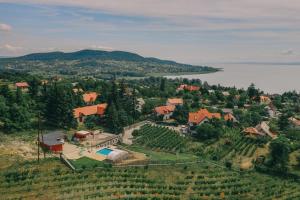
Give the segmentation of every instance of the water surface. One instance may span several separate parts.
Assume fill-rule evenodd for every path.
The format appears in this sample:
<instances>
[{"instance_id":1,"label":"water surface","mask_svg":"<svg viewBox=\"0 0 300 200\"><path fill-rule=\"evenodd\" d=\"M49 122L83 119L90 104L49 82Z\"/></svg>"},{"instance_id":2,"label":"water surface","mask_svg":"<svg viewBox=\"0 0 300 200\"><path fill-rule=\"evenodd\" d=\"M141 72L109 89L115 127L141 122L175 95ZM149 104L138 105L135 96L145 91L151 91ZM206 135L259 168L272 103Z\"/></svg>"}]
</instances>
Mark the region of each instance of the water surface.
<instances>
[{"instance_id":1,"label":"water surface","mask_svg":"<svg viewBox=\"0 0 300 200\"><path fill-rule=\"evenodd\" d=\"M286 91L290 91L295 90L300 93L300 65L279 65L257 64L219 64L214 66L216 67L223 68L223 71L207 74L182 75L178 76L165 76L169 78L178 77L193 79L199 79L203 81L206 81L210 84L220 84L224 86L235 86L238 88L247 88L252 82L259 88L267 93L282 93Z\"/></svg>"}]
</instances>

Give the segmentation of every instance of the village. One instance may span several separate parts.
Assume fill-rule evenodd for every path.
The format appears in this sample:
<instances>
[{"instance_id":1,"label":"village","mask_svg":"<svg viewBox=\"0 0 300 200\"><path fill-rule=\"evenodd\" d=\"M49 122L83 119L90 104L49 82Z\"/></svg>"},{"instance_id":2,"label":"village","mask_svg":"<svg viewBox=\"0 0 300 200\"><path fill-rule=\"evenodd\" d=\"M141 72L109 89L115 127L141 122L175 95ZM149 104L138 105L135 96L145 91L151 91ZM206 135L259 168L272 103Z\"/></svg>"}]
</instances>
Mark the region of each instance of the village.
<instances>
[{"instance_id":1,"label":"village","mask_svg":"<svg viewBox=\"0 0 300 200\"><path fill-rule=\"evenodd\" d=\"M282 114L280 109L276 108L272 100L276 99L277 95L267 95L257 91L256 89L250 86L247 91L254 92L251 97L247 96L243 93L227 88L222 90L207 86L202 85L197 82L194 84L178 84L181 80L169 81L176 86L173 96L166 98L165 103L161 101L146 111L147 118L143 117L143 121L138 121L125 127L118 133L114 133L104 128L97 129L98 126L88 126L86 122L93 117L102 122L106 117L108 102L99 102L101 95L101 91L97 92L92 90L86 91L79 87L77 83L72 83L73 87L73 93L82 95L83 105L73 109L73 117L79 128L68 131L59 130L39 135L38 141L43 150L48 152L52 155L65 159L69 165L73 168L72 162L87 158L97 161L115 164L126 164L147 163L150 159L148 154L141 151L134 151L134 148L130 148L131 145L136 146L144 135L140 136L136 133L147 126L153 127L166 128L172 132L170 138L176 137L176 140L187 140L193 147L199 140L206 141L215 141L215 145L213 153L209 146L202 150L203 157L224 162L242 169L251 169L257 160L268 156L266 149L270 142L278 137L279 127L274 125L274 121L280 120ZM140 95L134 97L135 101L134 110L139 113L145 113L146 102L154 97L146 98ZM219 148L222 148L229 153L233 151L240 151L243 153L237 153L238 159L233 156L225 159L218 155ZM226 140L232 140L231 137L238 138L242 141L246 141L244 147L247 150L241 149L236 149L235 144L231 144ZM236 135L232 135L223 141L218 143L222 130L235 130ZM290 126L295 128L300 127L300 121L294 116L288 116ZM29 85L27 82L17 82L14 87L21 89L24 92L28 91ZM150 148L155 151L165 151L176 155L179 151L173 148L164 149L160 146L157 148ZM254 108L258 110L260 116L250 116L249 122L245 123L245 118ZM124 85L124 96L133 97L133 89ZM203 124L210 125L208 133L201 133L206 131L200 128ZM180 151L189 152L199 151L196 146L196 150L183 147ZM40 84L48 84L48 81L44 80ZM238 102L234 106L232 102ZM247 154L248 149L251 153Z\"/></svg>"},{"instance_id":2,"label":"village","mask_svg":"<svg viewBox=\"0 0 300 200\"><path fill-rule=\"evenodd\" d=\"M55 197L59 196L68 199L82 197L84 188L90 188L84 194L86 198L91 198L109 195L111 189L104 184L117 185L120 195L115 198L130 198L134 196L141 197L140 191L151 197L159 195L169 199L177 199L178 195L184 198L191 196L206 198L218 187L213 197L224 196L231 198L256 193L261 197L270 194L280 186L281 176L288 177L284 182L289 186L289 197L298 196L297 183L294 179L299 173L298 169L300 120L298 102L299 97L297 93L289 92L282 94L267 94L250 85L246 90L207 84L198 80L170 79L154 77L129 80L122 79L98 80L94 78L74 79L59 77L45 79L21 77L5 83L1 87L0 109L9 114L0 117L3 141L0 145L1 168L10 170L4 172L1 188L9 188L3 195L14 197L19 195L10 192L14 185L29 180L35 181L42 180L43 184L67 184L59 189L59 194L52 193ZM203 180L209 180L208 191L204 193L186 192L190 186L194 192L203 191ZM162 183L171 187L167 190L161 190L158 175L172 182ZM37 188L40 183L35 183L31 186L40 192L33 197L44 198L46 194ZM265 193L257 190L265 185L267 180L270 193ZM31 193L25 192L26 197L33 198ZM229 181L233 176L236 184ZM66 183L62 183L60 179L67 179ZM128 186L135 188L128 192ZM157 188L153 194L151 187ZM180 192L173 188L181 188ZM100 190L107 191L105 195ZM76 188L69 189L75 184ZM222 182L223 177L226 182Z\"/></svg>"}]
</instances>

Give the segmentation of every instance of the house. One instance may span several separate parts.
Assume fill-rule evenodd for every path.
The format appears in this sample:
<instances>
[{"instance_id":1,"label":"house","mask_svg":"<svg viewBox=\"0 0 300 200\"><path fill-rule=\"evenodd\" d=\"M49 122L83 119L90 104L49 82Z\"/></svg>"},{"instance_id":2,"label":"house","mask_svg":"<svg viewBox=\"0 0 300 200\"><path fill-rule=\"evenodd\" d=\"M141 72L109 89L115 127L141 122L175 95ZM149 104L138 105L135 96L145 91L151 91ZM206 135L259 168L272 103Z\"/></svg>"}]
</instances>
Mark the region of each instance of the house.
<instances>
[{"instance_id":1,"label":"house","mask_svg":"<svg viewBox=\"0 0 300 200\"><path fill-rule=\"evenodd\" d=\"M294 128L300 128L300 120L293 117L290 117L289 120L292 124Z\"/></svg>"},{"instance_id":2,"label":"house","mask_svg":"<svg viewBox=\"0 0 300 200\"><path fill-rule=\"evenodd\" d=\"M78 93L82 93L84 91L80 88L73 88L73 92L77 94Z\"/></svg>"},{"instance_id":3,"label":"house","mask_svg":"<svg viewBox=\"0 0 300 200\"><path fill-rule=\"evenodd\" d=\"M79 124L80 123L84 122L86 116L94 115L103 116L105 113L107 106L107 104L105 103L101 103L103 104L100 104L89 106L82 107L76 108L72 111L74 111L74 118L76 118Z\"/></svg>"},{"instance_id":4,"label":"house","mask_svg":"<svg viewBox=\"0 0 300 200\"><path fill-rule=\"evenodd\" d=\"M237 123L238 121L234 116L232 113L228 113L223 116L223 117L225 121L232 121L233 123Z\"/></svg>"},{"instance_id":5,"label":"house","mask_svg":"<svg viewBox=\"0 0 300 200\"><path fill-rule=\"evenodd\" d=\"M215 91L213 90L208 90L208 93L211 94L215 93Z\"/></svg>"},{"instance_id":6,"label":"house","mask_svg":"<svg viewBox=\"0 0 300 200\"><path fill-rule=\"evenodd\" d=\"M266 111L267 110L269 117L274 118L276 118L277 117L279 113L277 111L275 107L271 102L269 105L265 106Z\"/></svg>"},{"instance_id":7,"label":"house","mask_svg":"<svg viewBox=\"0 0 300 200\"><path fill-rule=\"evenodd\" d=\"M230 95L231 94L227 91L223 91L222 94L226 97Z\"/></svg>"},{"instance_id":8,"label":"house","mask_svg":"<svg viewBox=\"0 0 300 200\"><path fill-rule=\"evenodd\" d=\"M276 133L271 132L270 128L267 122L264 121L262 122L255 127L249 127L243 130L244 133L251 136L268 136L272 138L273 139L277 137Z\"/></svg>"},{"instance_id":9,"label":"house","mask_svg":"<svg viewBox=\"0 0 300 200\"><path fill-rule=\"evenodd\" d=\"M192 92L193 91L199 91L200 89L200 87L198 86L183 84L181 84L176 90L177 92L180 91L184 90Z\"/></svg>"},{"instance_id":10,"label":"house","mask_svg":"<svg viewBox=\"0 0 300 200\"><path fill-rule=\"evenodd\" d=\"M208 120L214 118L220 119L221 118L221 114L219 113L211 113L206 109L200 109L199 111L195 112L190 112L189 115L188 122L190 126L198 125L203 123Z\"/></svg>"},{"instance_id":11,"label":"house","mask_svg":"<svg viewBox=\"0 0 300 200\"><path fill-rule=\"evenodd\" d=\"M156 116L163 116L163 120L171 119L169 118L172 116L175 109L175 106L173 105L167 105L165 106L160 106L155 108L154 110L156 114Z\"/></svg>"},{"instance_id":12,"label":"house","mask_svg":"<svg viewBox=\"0 0 300 200\"><path fill-rule=\"evenodd\" d=\"M88 93L84 93L83 96L83 101L88 104L95 102L98 96L99 95L95 92L86 92Z\"/></svg>"},{"instance_id":13,"label":"house","mask_svg":"<svg viewBox=\"0 0 300 200\"><path fill-rule=\"evenodd\" d=\"M136 110L140 112L142 112L143 107L145 104L145 102L143 98L137 98Z\"/></svg>"},{"instance_id":14,"label":"house","mask_svg":"<svg viewBox=\"0 0 300 200\"><path fill-rule=\"evenodd\" d=\"M53 132L55 133L50 133L43 135L39 137L39 142L40 146L41 146L54 153L59 153L63 151L64 139L64 134L61 132Z\"/></svg>"},{"instance_id":15,"label":"house","mask_svg":"<svg viewBox=\"0 0 300 200\"><path fill-rule=\"evenodd\" d=\"M233 110L230 108L223 108L222 111L224 114L228 114L229 113L233 114Z\"/></svg>"},{"instance_id":16,"label":"house","mask_svg":"<svg viewBox=\"0 0 300 200\"><path fill-rule=\"evenodd\" d=\"M181 98L169 98L167 101L166 105L171 105L176 106L181 105L179 106L183 105L183 99Z\"/></svg>"},{"instance_id":17,"label":"house","mask_svg":"<svg viewBox=\"0 0 300 200\"><path fill-rule=\"evenodd\" d=\"M270 104L272 102L270 98L268 96L264 96L262 95L258 98L260 99L260 103L263 104Z\"/></svg>"},{"instance_id":18,"label":"house","mask_svg":"<svg viewBox=\"0 0 300 200\"><path fill-rule=\"evenodd\" d=\"M82 130L81 131L77 131L74 135L74 140L80 141L85 140L90 136L93 135L91 132Z\"/></svg>"},{"instance_id":19,"label":"house","mask_svg":"<svg viewBox=\"0 0 300 200\"><path fill-rule=\"evenodd\" d=\"M29 86L30 85L26 82L19 82L15 83L15 85L18 89L19 88L23 90L28 88Z\"/></svg>"}]
</instances>

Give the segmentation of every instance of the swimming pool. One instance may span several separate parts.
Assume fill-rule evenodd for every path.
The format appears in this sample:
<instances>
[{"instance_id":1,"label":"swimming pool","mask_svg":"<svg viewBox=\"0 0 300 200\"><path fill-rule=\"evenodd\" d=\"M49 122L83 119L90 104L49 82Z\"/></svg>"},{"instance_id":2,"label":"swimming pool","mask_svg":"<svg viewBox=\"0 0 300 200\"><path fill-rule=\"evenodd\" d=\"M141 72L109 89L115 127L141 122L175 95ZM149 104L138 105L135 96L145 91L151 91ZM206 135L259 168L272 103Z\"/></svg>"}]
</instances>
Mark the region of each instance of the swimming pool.
<instances>
[{"instance_id":1,"label":"swimming pool","mask_svg":"<svg viewBox=\"0 0 300 200\"><path fill-rule=\"evenodd\" d=\"M107 155L113 151L114 150L112 150L108 148L104 148L104 149L99 150L95 153L99 154L107 156Z\"/></svg>"}]
</instances>

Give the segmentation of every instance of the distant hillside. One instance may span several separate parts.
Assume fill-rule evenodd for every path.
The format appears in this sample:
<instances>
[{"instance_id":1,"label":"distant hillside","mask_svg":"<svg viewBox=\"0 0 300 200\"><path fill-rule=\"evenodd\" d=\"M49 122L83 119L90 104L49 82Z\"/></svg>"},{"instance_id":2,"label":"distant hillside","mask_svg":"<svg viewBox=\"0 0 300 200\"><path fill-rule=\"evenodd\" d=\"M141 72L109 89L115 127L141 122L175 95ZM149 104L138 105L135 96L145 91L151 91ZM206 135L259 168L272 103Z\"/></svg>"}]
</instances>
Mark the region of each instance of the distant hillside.
<instances>
[{"instance_id":1,"label":"distant hillside","mask_svg":"<svg viewBox=\"0 0 300 200\"><path fill-rule=\"evenodd\" d=\"M121 76L144 76L155 75L174 74L197 73L208 73L218 71L214 68L205 66L196 66L187 64L183 64L172 61L144 57L134 53L119 51L82 50L75 52L68 53L60 52L35 53L13 58L4 58L0 59L0 69L7 69L24 70L36 73L40 73L48 75L62 75L99 76L99 77L116 75Z\"/></svg>"}]
</instances>

